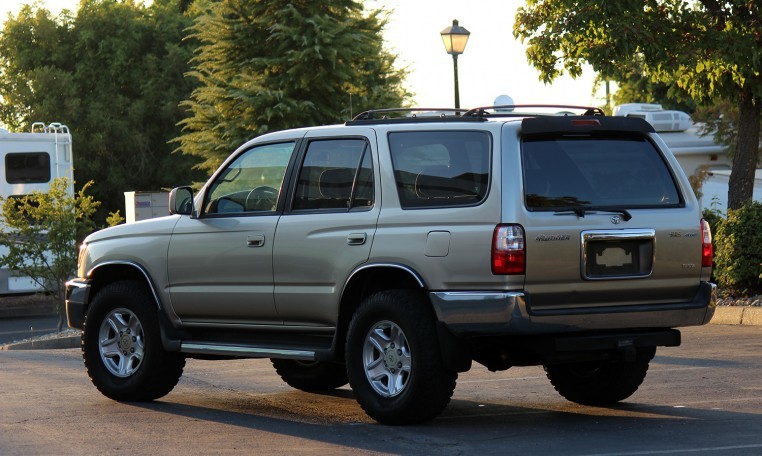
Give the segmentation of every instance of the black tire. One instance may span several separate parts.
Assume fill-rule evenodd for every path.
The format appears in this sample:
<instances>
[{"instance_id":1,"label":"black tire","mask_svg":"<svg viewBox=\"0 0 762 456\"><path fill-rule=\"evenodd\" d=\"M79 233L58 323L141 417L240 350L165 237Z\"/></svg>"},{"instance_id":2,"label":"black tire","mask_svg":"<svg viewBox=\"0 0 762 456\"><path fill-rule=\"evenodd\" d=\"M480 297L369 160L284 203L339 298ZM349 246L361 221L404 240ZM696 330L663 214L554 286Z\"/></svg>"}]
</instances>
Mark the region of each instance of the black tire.
<instances>
[{"instance_id":1,"label":"black tire","mask_svg":"<svg viewBox=\"0 0 762 456\"><path fill-rule=\"evenodd\" d=\"M440 414L448 404L455 388L458 373L446 369L442 361L435 324L435 317L425 297L419 292L411 290L392 290L375 293L364 300L355 313L350 324L346 344L346 363L350 383L357 401L370 417L381 423L393 425L419 423L432 419Z\"/></svg>"},{"instance_id":2,"label":"black tire","mask_svg":"<svg viewBox=\"0 0 762 456\"><path fill-rule=\"evenodd\" d=\"M636 392L646 376L650 361L655 353L655 348L639 349L635 361L622 361L612 360L550 365L544 366L548 378L558 393L570 401L585 405L608 405L624 400Z\"/></svg>"},{"instance_id":3,"label":"black tire","mask_svg":"<svg viewBox=\"0 0 762 456\"><path fill-rule=\"evenodd\" d=\"M93 383L102 394L117 401L151 401L167 394L174 388L183 372L185 358L182 354L166 352L162 347L157 309L154 299L143 284L135 281L120 281L108 285L97 292L92 301L86 316L82 338L82 349L85 366Z\"/></svg>"},{"instance_id":4,"label":"black tire","mask_svg":"<svg viewBox=\"0 0 762 456\"><path fill-rule=\"evenodd\" d=\"M348 378L344 364L316 361L303 361L284 359L271 359L272 363L277 373L289 386L303 391L310 392L333 390L342 387L348 383Z\"/></svg>"}]
</instances>

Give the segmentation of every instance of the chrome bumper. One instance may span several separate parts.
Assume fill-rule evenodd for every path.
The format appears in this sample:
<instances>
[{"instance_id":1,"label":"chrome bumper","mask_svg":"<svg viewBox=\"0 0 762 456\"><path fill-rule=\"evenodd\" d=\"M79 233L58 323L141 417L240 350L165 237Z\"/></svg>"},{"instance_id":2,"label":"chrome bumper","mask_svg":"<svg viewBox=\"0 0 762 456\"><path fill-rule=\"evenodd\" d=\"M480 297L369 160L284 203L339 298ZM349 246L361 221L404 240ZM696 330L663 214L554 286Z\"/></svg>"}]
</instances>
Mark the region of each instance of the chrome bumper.
<instances>
[{"instance_id":1,"label":"chrome bumper","mask_svg":"<svg viewBox=\"0 0 762 456\"><path fill-rule=\"evenodd\" d=\"M541 334L620 329L651 328L672 328L707 324L713 315L717 299L715 283L702 282L698 292L691 302L586 308L533 311L531 307L531 298L522 292L430 292L429 295L438 319L457 335L518 335Z\"/></svg>"}]
</instances>

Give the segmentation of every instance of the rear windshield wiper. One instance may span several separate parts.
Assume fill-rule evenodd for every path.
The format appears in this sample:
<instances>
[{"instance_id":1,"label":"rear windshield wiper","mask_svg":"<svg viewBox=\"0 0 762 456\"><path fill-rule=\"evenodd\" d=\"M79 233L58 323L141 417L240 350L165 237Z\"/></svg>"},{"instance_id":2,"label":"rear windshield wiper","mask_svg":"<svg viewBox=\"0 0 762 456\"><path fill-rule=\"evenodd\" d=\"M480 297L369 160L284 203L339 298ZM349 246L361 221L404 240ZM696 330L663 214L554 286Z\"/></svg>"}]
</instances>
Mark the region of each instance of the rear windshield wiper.
<instances>
[{"instance_id":1,"label":"rear windshield wiper","mask_svg":"<svg viewBox=\"0 0 762 456\"><path fill-rule=\"evenodd\" d=\"M579 218L584 218L587 213L594 212L610 212L622 214L624 221L629 221L632 217L630 213L626 209L622 208L599 207L595 206L573 206L566 208L560 208L555 211L556 215L575 214Z\"/></svg>"}]
</instances>

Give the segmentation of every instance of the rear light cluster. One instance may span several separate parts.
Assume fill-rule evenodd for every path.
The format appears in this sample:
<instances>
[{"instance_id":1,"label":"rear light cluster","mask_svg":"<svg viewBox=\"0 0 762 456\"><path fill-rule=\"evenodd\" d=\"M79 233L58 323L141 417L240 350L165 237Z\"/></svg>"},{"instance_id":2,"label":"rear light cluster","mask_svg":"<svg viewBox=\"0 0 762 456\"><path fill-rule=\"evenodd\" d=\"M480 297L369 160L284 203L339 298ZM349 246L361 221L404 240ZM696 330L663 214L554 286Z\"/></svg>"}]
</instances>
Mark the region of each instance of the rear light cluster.
<instances>
[{"instance_id":1,"label":"rear light cluster","mask_svg":"<svg viewBox=\"0 0 762 456\"><path fill-rule=\"evenodd\" d=\"M509 224L511 225L499 225L495 228L493 236L492 255L492 272L496 275L525 275L525 234L522 225Z\"/></svg>"},{"instance_id":2,"label":"rear light cluster","mask_svg":"<svg viewBox=\"0 0 762 456\"><path fill-rule=\"evenodd\" d=\"M702 256L701 267L712 267L713 260L713 256L712 237L710 226L706 220L702 219L701 222L702 248Z\"/></svg>"}]
</instances>

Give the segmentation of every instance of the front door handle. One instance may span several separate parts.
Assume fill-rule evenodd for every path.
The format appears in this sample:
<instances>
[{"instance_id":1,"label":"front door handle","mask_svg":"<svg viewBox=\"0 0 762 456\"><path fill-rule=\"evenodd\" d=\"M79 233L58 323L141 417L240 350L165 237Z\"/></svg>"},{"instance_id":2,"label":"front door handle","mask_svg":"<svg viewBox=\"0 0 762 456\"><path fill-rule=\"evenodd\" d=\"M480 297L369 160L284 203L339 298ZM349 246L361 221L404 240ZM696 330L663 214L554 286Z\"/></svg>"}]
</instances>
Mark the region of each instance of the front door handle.
<instances>
[{"instance_id":1,"label":"front door handle","mask_svg":"<svg viewBox=\"0 0 762 456\"><path fill-rule=\"evenodd\" d=\"M347 236L347 244L350 245L363 245L366 241L367 237L366 233L352 233Z\"/></svg>"},{"instance_id":2,"label":"front door handle","mask_svg":"<svg viewBox=\"0 0 762 456\"><path fill-rule=\"evenodd\" d=\"M251 235L247 236L247 242L246 240L247 247L262 247L265 243L265 237L262 233L258 235Z\"/></svg>"}]
</instances>

